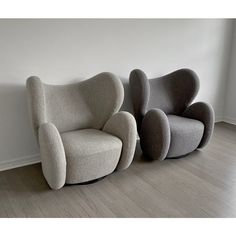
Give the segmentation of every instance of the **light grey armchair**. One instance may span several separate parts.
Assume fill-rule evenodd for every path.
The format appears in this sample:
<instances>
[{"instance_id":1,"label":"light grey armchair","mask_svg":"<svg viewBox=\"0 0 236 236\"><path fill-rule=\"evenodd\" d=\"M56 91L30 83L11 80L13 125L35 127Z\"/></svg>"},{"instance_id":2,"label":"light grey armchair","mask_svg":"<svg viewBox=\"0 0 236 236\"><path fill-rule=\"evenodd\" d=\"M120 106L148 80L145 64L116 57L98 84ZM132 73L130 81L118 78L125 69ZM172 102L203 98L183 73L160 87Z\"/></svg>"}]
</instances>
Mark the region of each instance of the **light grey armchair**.
<instances>
[{"instance_id":1,"label":"light grey armchair","mask_svg":"<svg viewBox=\"0 0 236 236\"><path fill-rule=\"evenodd\" d=\"M28 94L31 114L34 130L40 149L43 173L49 185L53 189L59 189L65 184L83 183L98 179L111 173L115 170L122 170L127 168L132 162L136 144L136 123L134 118L129 112L118 112L122 104L124 96L124 90L121 82L115 75L105 72L97 75L89 79L75 84L65 85L51 85L42 83L38 77L33 76L27 79L26 83Z\"/></svg>"},{"instance_id":2,"label":"light grey armchair","mask_svg":"<svg viewBox=\"0 0 236 236\"><path fill-rule=\"evenodd\" d=\"M196 74L192 70L186 69L181 69L161 77L152 79L148 79L143 71L136 69L131 72L130 77L130 86L134 112L137 123L138 130L140 138L140 143L143 153L150 158L162 160L169 158L177 157L185 155L195 150L195 149L204 147L210 139L214 128L214 113L213 108L209 104L202 102L198 102L190 105L197 94L199 89L199 80Z\"/></svg>"}]
</instances>

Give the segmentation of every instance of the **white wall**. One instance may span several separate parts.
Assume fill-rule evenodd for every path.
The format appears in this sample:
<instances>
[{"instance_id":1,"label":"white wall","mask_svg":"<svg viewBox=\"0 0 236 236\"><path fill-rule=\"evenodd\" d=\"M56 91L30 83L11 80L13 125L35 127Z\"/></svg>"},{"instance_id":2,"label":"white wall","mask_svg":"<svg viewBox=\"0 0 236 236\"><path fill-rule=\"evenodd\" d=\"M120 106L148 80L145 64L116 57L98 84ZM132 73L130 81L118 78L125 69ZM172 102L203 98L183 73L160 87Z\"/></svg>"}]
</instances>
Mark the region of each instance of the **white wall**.
<instances>
[{"instance_id":1,"label":"white wall","mask_svg":"<svg viewBox=\"0 0 236 236\"><path fill-rule=\"evenodd\" d=\"M14 165L20 165L37 159L38 150L29 121L26 101L25 80L29 75L38 75L44 82L65 84L90 77L102 71L110 71L121 77L127 87L127 81L130 71L135 68L143 69L151 77L162 75L183 67L191 68L197 72L201 81L201 88L197 99L212 103L218 119L222 118L225 86L225 80L227 53L230 37L230 30L231 24L230 20L6 20L0 19L0 25L0 161L0 169L7 168ZM126 93L125 109L130 109L130 102Z\"/></svg>"},{"instance_id":2,"label":"white wall","mask_svg":"<svg viewBox=\"0 0 236 236\"><path fill-rule=\"evenodd\" d=\"M229 72L228 75L227 85L225 95L226 93L224 116L224 120L227 122L234 124L236 124L236 20L234 20L233 32L233 36L231 45L232 45L230 57L230 61L228 69Z\"/></svg>"}]
</instances>

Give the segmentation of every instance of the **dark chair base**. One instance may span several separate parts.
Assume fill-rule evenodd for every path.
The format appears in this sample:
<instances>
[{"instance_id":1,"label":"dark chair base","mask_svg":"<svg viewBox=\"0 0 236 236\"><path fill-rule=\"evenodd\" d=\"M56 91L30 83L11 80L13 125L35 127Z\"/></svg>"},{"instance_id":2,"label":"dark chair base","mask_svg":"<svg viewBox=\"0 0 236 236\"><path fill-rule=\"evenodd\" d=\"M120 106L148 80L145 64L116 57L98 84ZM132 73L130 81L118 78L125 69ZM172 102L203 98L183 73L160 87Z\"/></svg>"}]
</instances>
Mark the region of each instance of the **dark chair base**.
<instances>
[{"instance_id":1,"label":"dark chair base","mask_svg":"<svg viewBox=\"0 0 236 236\"><path fill-rule=\"evenodd\" d=\"M85 182L81 183L69 184L65 184L65 186L81 185L87 185L95 183L105 178L106 177L107 177L107 175L102 177L100 177L100 178Z\"/></svg>"}]
</instances>

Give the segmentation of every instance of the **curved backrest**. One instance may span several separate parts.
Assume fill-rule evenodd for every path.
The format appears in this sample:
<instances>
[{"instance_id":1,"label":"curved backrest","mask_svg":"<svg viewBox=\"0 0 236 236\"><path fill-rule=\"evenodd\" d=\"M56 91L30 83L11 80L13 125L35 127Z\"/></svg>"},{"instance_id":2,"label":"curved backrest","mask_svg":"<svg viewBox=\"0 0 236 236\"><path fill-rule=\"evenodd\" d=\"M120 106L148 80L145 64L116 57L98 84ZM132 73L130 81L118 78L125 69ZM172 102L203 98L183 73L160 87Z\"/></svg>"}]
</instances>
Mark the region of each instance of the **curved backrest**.
<instances>
[{"instance_id":1,"label":"curved backrest","mask_svg":"<svg viewBox=\"0 0 236 236\"><path fill-rule=\"evenodd\" d=\"M154 108L157 108L162 110L167 114L181 115L187 107L192 101L196 96L199 89L199 80L196 74L192 70L186 69L180 69L164 76L157 78L148 80L144 72L140 70L135 70L131 72L130 77L130 83L131 93L135 116L138 123L140 123L147 110Z\"/></svg>"},{"instance_id":2,"label":"curved backrest","mask_svg":"<svg viewBox=\"0 0 236 236\"><path fill-rule=\"evenodd\" d=\"M65 85L51 85L42 83L38 77L30 77L27 81L27 88L29 95L30 107L33 124L36 135L38 134L38 129L41 123L50 122L54 124L60 132L64 132L79 129L90 128L101 129L110 116L119 110L123 102L124 94L123 86L120 80L115 75L105 72L97 75L92 78L75 84Z\"/></svg>"}]
</instances>

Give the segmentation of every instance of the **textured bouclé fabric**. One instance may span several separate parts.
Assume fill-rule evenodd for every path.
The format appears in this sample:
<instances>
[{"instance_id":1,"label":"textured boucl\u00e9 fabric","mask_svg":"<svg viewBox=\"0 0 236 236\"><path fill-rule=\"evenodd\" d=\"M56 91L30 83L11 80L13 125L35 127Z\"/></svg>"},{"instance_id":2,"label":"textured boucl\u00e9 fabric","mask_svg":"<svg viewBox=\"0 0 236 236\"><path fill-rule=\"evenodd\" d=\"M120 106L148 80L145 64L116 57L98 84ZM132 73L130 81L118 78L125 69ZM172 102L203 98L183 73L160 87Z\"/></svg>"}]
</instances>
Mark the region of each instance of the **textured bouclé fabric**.
<instances>
[{"instance_id":1,"label":"textured boucl\u00e9 fabric","mask_svg":"<svg viewBox=\"0 0 236 236\"><path fill-rule=\"evenodd\" d=\"M122 147L122 141L117 137L99 130L93 129L84 129L62 133L61 136L67 157L67 169L66 182L72 184L72 183L85 182L105 176L114 171L119 161Z\"/></svg>"},{"instance_id":2,"label":"textured boucl\u00e9 fabric","mask_svg":"<svg viewBox=\"0 0 236 236\"><path fill-rule=\"evenodd\" d=\"M108 120L103 129L106 132L114 135L118 137L122 140L123 144L122 150L121 157L118 164L117 169L120 170L126 169L131 163L133 159L134 154L136 145L137 134L136 129L136 122L134 118L130 113L126 112L122 111L124 112L119 112L115 114Z\"/></svg>"},{"instance_id":3,"label":"textured boucl\u00e9 fabric","mask_svg":"<svg viewBox=\"0 0 236 236\"><path fill-rule=\"evenodd\" d=\"M90 79L75 84L65 85L51 85L43 83L38 77L34 76L28 78L26 83L28 94L31 117L35 134L39 143L42 162L42 167L44 175L50 187L54 189L59 189L66 183L70 184L86 182L92 180L102 177L111 173L115 170L128 168L133 158L136 141L136 124L134 119L131 114L125 113L117 113L123 103L124 95L124 91L123 86L119 78L109 72L105 72L97 75Z\"/></svg>"},{"instance_id":4,"label":"textured boucl\u00e9 fabric","mask_svg":"<svg viewBox=\"0 0 236 236\"><path fill-rule=\"evenodd\" d=\"M173 115L168 115L167 117L169 122L171 135L171 140L169 150L167 156L168 157L176 157L187 154L191 152L197 148L203 136L204 128L204 124L200 121L195 119L191 119Z\"/></svg>"},{"instance_id":5,"label":"textured boucl\u00e9 fabric","mask_svg":"<svg viewBox=\"0 0 236 236\"><path fill-rule=\"evenodd\" d=\"M168 152L170 144L170 128L167 116L166 115L162 110L158 109L151 109L150 112L149 110L143 119L140 134L140 144L144 154L150 158L155 159L164 160Z\"/></svg>"},{"instance_id":6,"label":"textured boucl\u00e9 fabric","mask_svg":"<svg viewBox=\"0 0 236 236\"><path fill-rule=\"evenodd\" d=\"M201 121L204 125L204 133L198 148L201 148L205 146L209 141L213 133L214 128L215 118L214 111L211 105L203 102L197 102L188 107L183 114L183 116L187 117Z\"/></svg>"},{"instance_id":7,"label":"textured boucl\u00e9 fabric","mask_svg":"<svg viewBox=\"0 0 236 236\"><path fill-rule=\"evenodd\" d=\"M66 158L64 149L60 134L59 133L56 127L51 123L45 123L40 126L39 131L39 141L42 166L43 173L49 185L54 189L58 189L62 187L65 183L66 175Z\"/></svg>"},{"instance_id":8,"label":"textured boucl\u00e9 fabric","mask_svg":"<svg viewBox=\"0 0 236 236\"><path fill-rule=\"evenodd\" d=\"M41 123L50 122L54 124L60 132L64 132L77 129L90 128L101 129L105 123L113 113L117 112L122 104L124 97L124 93L123 86L120 80L110 73L100 73L92 78L75 84L63 85L50 85L42 83L38 77L30 77L27 81L27 88L29 92L30 105L34 126L36 133Z\"/></svg>"},{"instance_id":9,"label":"textured boucl\u00e9 fabric","mask_svg":"<svg viewBox=\"0 0 236 236\"><path fill-rule=\"evenodd\" d=\"M130 85L131 95L134 111L134 115L137 122L137 126L140 138L141 147L145 155L153 159L163 160L167 157L176 157L184 155L204 146L209 142L214 128L214 112L211 106L205 103L200 102L190 105L197 94L199 89L199 80L195 72L189 69L181 69L161 77L149 80L143 71L136 69L131 72L130 77Z\"/></svg>"}]
</instances>

